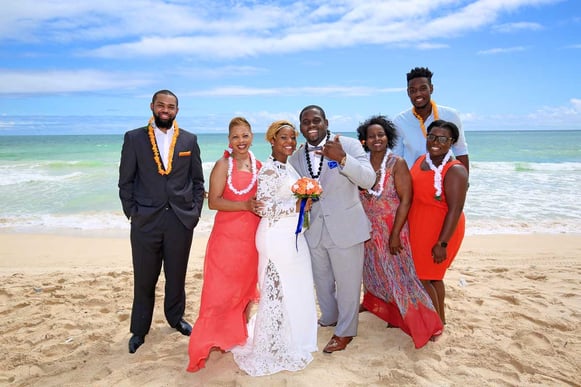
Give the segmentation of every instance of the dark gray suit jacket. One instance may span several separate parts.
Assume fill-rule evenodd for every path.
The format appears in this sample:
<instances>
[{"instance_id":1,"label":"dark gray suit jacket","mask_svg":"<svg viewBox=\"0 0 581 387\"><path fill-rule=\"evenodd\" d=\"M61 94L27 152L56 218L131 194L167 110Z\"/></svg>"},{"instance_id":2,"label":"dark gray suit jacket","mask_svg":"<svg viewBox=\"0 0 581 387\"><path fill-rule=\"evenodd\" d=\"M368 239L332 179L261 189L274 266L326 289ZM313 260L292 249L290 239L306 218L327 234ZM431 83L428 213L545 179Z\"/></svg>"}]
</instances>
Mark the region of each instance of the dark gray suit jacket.
<instances>
[{"instance_id":1,"label":"dark gray suit jacket","mask_svg":"<svg viewBox=\"0 0 581 387\"><path fill-rule=\"evenodd\" d=\"M168 176L159 174L146 126L125 133L119 169L119 193L124 213L131 220L133 224L145 231L155 228L161 213L170 207L187 229L193 229L198 222L201 212L205 193L203 171L197 136L180 128L174 151L171 171Z\"/></svg>"}]
</instances>

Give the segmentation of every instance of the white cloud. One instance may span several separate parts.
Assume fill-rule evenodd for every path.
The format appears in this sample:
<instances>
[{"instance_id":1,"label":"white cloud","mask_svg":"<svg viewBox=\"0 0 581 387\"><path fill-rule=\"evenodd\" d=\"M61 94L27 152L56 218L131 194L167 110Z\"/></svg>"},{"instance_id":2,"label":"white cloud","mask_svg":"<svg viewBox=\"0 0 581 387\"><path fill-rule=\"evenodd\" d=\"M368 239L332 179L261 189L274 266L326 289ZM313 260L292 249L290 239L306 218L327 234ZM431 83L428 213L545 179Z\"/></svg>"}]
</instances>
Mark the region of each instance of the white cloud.
<instances>
[{"instance_id":1,"label":"white cloud","mask_svg":"<svg viewBox=\"0 0 581 387\"><path fill-rule=\"evenodd\" d=\"M186 77L192 79L207 79L230 78L235 78L243 76L251 76L267 72L268 70L265 68L250 66L245 66L227 65L229 66L205 67L182 67L173 71L174 74Z\"/></svg>"},{"instance_id":2,"label":"white cloud","mask_svg":"<svg viewBox=\"0 0 581 387\"><path fill-rule=\"evenodd\" d=\"M88 69L90 70L75 70L69 71L65 70L51 71L22 71L4 70L0 71L0 94L13 95L82 92L93 91L129 89L145 85L152 82L145 77L141 78L133 72L130 77L128 74L108 72Z\"/></svg>"},{"instance_id":3,"label":"white cloud","mask_svg":"<svg viewBox=\"0 0 581 387\"><path fill-rule=\"evenodd\" d=\"M280 88L256 88L232 86L233 87L222 87L206 90L193 91L188 93L181 93L185 96L224 97L255 96L322 96L326 95L339 96L366 96L390 93L404 92L405 88L386 88L354 87L331 86L323 87L302 87Z\"/></svg>"},{"instance_id":4,"label":"white cloud","mask_svg":"<svg viewBox=\"0 0 581 387\"><path fill-rule=\"evenodd\" d=\"M433 43L420 43L415 45L417 49L424 50L436 50L449 48L449 45L445 44Z\"/></svg>"},{"instance_id":5,"label":"white cloud","mask_svg":"<svg viewBox=\"0 0 581 387\"><path fill-rule=\"evenodd\" d=\"M484 115L470 112L466 113L460 113L460 117L463 123L464 128L470 130L488 130L511 129L524 130L534 128L551 128L576 129L580 127L581 123L581 99L575 98L571 98L568 105L560 106L545 106L529 113L519 114L500 114ZM527 122L527 126L522 125Z\"/></svg>"},{"instance_id":6,"label":"white cloud","mask_svg":"<svg viewBox=\"0 0 581 387\"><path fill-rule=\"evenodd\" d=\"M206 1L196 2L143 0L84 2L77 3L70 0L22 0L5 5L0 16L0 41L25 41L42 43L77 42L102 42L100 46L78 50L84 55L107 58L133 58L137 56L190 55L206 59L211 58L222 59L252 56L264 53L284 53L373 44L417 44L420 37L419 49L446 48L446 43L434 43L433 40L442 40L477 29L494 22L504 13L528 6L554 2L557 0L480 0L465 2L450 0L335 1L325 0L310 2L296 1L292 2L274 1L263 4L252 2L230 2L226 3ZM418 26L422 27L418 37Z\"/></svg>"},{"instance_id":7,"label":"white cloud","mask_svg":"<svg viewBox=\"0 0 581 387\"><path fill-rule=\"evenodd\" d=\"M478 55L489 55L502 54L516 52L521 52L527 50L527 48L522 46L515 46L517 47L498 48L494 48L486 50L482 50L477 52Z\"/></svg>"},{"instance_id":8,"label":"white cloud","mask_svg":"<svg viewBox=\"0 0 581 387\"><path fill-rule=\"evenodd\" d=\"M529 22L515 22L513 23L509 23L497 25L492 27L492 30L499 33L509 33L517 31L524 31L522 30L531 31L538 31L544 28L541 24L537 23Z\"/></svg>"}]
</instances>

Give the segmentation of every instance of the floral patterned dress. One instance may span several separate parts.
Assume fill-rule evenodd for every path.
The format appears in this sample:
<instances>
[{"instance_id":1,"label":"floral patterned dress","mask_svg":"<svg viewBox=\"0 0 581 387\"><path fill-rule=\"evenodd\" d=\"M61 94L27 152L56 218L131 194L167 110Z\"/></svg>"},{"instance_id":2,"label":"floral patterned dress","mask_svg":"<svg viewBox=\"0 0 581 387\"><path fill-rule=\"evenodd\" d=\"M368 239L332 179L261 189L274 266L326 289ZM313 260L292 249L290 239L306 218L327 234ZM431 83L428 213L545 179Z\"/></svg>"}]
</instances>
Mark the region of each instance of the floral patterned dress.
<instances>
[{"instance_id":1,"label":"floral patterned dress","mask_svg":"<svg viewBox=\"0 0 581 387\"><path fill-rule=\"evenodd\" d=\"M420 348L428 342L431 337L441 334L443 327L441 320L423 286L417 277L411 253L409 230L407 223L403 227L400 236L403 249L399 255L392 255L389 250L389 237L400 201L394 184L393 169L398 157L392 154L387 158L384 190L379 197L370 194L365 190L361 192L361 200L372 226L371 238L365 244L365 252L363 276L363 282L366 290L363 303L365 308L393 326L399 327L406 333L412 337L415 347Z\"/></svg>"}]
</instances>

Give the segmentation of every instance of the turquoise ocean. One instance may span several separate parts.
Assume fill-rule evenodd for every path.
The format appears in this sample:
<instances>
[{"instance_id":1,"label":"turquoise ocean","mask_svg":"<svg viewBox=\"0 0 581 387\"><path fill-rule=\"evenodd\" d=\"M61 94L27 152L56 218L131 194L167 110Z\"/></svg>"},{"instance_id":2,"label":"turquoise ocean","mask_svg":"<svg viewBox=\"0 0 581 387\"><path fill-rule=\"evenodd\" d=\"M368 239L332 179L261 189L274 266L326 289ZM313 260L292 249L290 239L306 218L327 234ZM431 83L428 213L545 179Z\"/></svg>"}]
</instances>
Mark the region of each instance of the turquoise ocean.
<instances>
[{"instance_id":1,"label":"turquoise ocean","mask_svg":"<svg viewBox=\"0 0 581 387\"><path fill-rule=\"evenodd\" d=\"M0 232L75 233L103 236L127 235L130 226L122 213L117 188L118 168L123 135L54 135L0 136ZM512 131L478 132L466 132L471 162L470 187L465 208L467 220L467 235L492 234L581 233L581 206L579 202L579 191L581 187L581 131ZM212 165L222 154L227 144L226 134L198 134L207 186ZM252 150L261 161L271 153L262 133L256 133ZM211 229L214 213L206 207L196 233L207 233Z\"/></svg>"}]
</instances>

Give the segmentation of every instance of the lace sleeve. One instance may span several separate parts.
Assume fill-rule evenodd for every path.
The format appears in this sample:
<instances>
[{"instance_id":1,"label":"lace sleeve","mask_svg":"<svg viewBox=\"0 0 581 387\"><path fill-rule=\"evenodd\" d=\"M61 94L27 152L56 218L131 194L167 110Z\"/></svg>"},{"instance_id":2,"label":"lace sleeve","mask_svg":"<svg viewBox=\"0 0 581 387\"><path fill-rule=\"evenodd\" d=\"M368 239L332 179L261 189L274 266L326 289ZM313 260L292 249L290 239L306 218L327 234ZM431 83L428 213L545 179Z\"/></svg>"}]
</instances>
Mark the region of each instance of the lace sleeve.
<instances>
[{"instance_id":1,"label":"lace sleeve","mask_svg":"<svg viewBox=\"0 0 581 387\"><path fill-rule=\"evenodd\" d=\"M288 194L280 192L287 185L284 173L281 173L275 165L270 163L263 166L260 171L258 177L257 200L262 203L262 209L260 213L261 217L269 219L270 225L282 217L296 212L296 200L294 200L289 186Z\"/></svg>"}]
</instances>

